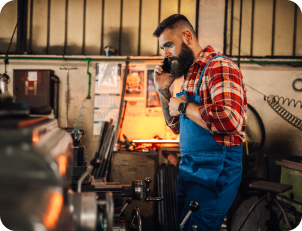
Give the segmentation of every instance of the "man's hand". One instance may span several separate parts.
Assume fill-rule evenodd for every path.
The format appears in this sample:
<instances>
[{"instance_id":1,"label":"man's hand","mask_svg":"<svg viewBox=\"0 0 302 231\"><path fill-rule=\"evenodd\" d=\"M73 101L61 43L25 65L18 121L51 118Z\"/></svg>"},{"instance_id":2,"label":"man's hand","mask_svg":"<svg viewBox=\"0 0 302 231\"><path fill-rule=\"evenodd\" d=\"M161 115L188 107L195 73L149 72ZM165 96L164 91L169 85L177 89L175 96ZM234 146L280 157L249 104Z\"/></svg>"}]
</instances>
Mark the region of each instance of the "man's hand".
<instances>
[{"instance_id":1,"label":"man's hand","mask_svg":"<svg viewBox=\"0 0 302 231\"><path fill-rule=\"evenodd\" d=\"M170 99L169 106L169 112L170 116L175 117L175 116L179 116L180 114L178 110L179 105L181 102L188 101L186 97L185 96L185 95L180 96L182 97L174 97Z\"/></svg>"},{"instance_id":2,"label":"man's hand","mask_svg":"<svg viewBox=\"0 0 302 231\"><path fill-rule=\"evenodd\" d=\"M165 89L169 89L170 85L171 86L175 79L168 73L164 72L162 68L163 62L161 62L157 65L156 66L154 72L154 81L155 85L158 90Z\"/></svg>"}]
</instances>

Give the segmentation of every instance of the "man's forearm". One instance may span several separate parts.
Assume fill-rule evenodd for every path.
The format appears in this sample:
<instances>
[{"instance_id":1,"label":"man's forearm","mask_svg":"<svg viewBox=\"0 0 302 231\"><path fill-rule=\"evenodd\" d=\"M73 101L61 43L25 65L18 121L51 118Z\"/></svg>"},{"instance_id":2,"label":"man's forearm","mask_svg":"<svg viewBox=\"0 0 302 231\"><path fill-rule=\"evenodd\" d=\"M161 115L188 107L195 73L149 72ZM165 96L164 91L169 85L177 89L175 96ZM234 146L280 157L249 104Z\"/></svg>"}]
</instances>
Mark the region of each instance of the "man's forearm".
<instances>
[{"instance_id":1,"label":"man's forearm","mask_svg":"<svg viewBox=\"0 0 302 231\"><path fill-rule=\"evenodd\" d=\"M209 130L205 123L201 118L199 111L199 106L193 103L188 103L185 114L186 116L187 117L194 122L205 129Z\"/></svg>"},{"instance_id":2,"label":"man's forearm","mask_svg":"<svg viewBox=\"0 0 302 231\"><path fill-rule=\"evenodd\" d=\"M166 123L169 124L172 122L173 118L173 117L170 116L169 112L169 108L168 104L170 100L171 96L171 94L168 88L164 88L166 89L159 89L158 91L160 99L163 112Z\"/></svg>"}]
</instances>

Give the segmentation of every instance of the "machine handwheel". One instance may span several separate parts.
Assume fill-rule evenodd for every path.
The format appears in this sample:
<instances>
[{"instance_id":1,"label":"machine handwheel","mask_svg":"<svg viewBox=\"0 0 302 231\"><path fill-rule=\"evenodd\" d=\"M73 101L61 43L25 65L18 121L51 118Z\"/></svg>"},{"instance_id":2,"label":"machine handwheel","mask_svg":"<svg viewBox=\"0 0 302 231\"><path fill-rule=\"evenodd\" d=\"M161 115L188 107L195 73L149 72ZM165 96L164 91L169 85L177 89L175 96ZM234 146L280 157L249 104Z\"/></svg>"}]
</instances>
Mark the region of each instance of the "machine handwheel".
<instances>
[{"instance_id":1,"label":"machine handwheel","mask_svg":"<svg viewBox=\"0 0 302 231\"><path fill-rule=\"evenodd\" d=\"M140 209L137 207L133 209L132 213L131 222L129 226L129 230L132 231L142 231L142 227L141 216Z\"/></svg>"}]
</instances>

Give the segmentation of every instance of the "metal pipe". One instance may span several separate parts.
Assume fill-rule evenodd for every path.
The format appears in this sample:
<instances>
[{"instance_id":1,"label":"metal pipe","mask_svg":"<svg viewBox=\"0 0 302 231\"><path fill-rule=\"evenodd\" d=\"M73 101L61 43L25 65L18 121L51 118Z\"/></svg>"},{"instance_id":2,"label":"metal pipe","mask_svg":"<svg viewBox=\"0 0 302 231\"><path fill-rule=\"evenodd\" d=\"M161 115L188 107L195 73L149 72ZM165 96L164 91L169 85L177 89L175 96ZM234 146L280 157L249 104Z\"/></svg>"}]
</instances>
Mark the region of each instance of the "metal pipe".
<instances>
[{"instance_id":1,"label":"metal pipe","mask_svg":"<svg viewBox=\"0 0 302 231\"><path fill-rule=\"evenodd\" d=\"M296 46L297 30L297 19L298 7L296 3L295 6L294 12L295 10L294 17L294 27L293 42L293 56L297 55L296 54Z\"/></svg>"},{"instance_id":2,"label":"metal pipe","mask_svg":"<svg viewBox=\"0 0 302 231\"><path fill-rule=\"evenodd\" d=\"M50 16L51 4L51 0L48 0L48 4L47 15L47 41L46 50L46 54L49 54L50 42Z\"/></svg>"},{"instance_id":3,"label":"metal pipe","mask_svg":"<svg viewBox=\"0 0 302 231\"><path fill-rule=\"evenodd\" d=\"M0 59L22 60L47 60L68 61L85 61L87 62L88 60L93 61L107 61L105 62L116 61L124 62L128 61L130 62L147 61L162 61L162 58L145 58L141 59L137 58L77 58L57 57L33 57L25 56L27 57L19 56L10 56L4 57L6 56L0 56ZM264 64L285 65L302 65L302 61L275 61L247 60L241 60L239 61L235 60L234 62L246 63L255 64ZM261 59L268 58L266 59L273 58L277 58L275 57L254 57L257 58ZM241 56L241 58L251 58L249 57ZM294 58L292 57L282 57L285 58ZM293 57L296 59L302 57ZM232 57L236 58L236 56L229 56Z\"/></svg>"},{"instance_id":4,"label":"metal pipe","mask_svg":"<svg viewBox=\"0 0 302 231\"><path fill-rule=\"evenodd\" d=\"M273 3L273 16L272 31L272 38L271 51L271 55L274 56L275 39L275 26L276 10L276 0L274 0Z\"/></svg>"},{"instance_id":5,"label":"metal pipe","mask_svg":"<svg viewBox=\"0 0 302 231\"><path fill-rule=\"evenodd\" d=\"M233 34L234 18L234 0L231 1L232 6L231 11L231 24L230 39L230 51L229 55L232 55L233 45Z\"/></svg>"},{"instance_id":6,"label":"metal pipe","mask_svg":"<svg viewBox=\"0 0 302 231\"><path fill-rule=\"evenodd\" d=\"M70 58L62 56L60 57L33 57L25 56L27 57L21 56L0 56L0 59L22 60L47 60L68 61L86 61L87 63L87 73L89 78L88 83L88 92L87 99L91 98L90 94L91 86L91 74L89 71L89 65L91 61L107 61L105 62L112 61L128 62L147 61L160 61L163 59L159 58L146 58L142 59L130 58L113 58L115 59L107 58ZM271 64L276 65L302 65L302 61L267 61L253 60L249 60L245 61L242 60L238 61L233 61L237 63L252 64L256 64L260 65L262 64L267 65Z\"/></svg>"},{"instance_id":7,"label":"metal pipe","mask_svg":"<svg viewBox=\"0 0 302 231\"><path fill-rule=\"evenodd\" d=\"M91 98L90 94L91 86L91 73L89 71L89 66L91 59L87 59L86 62L87 60L87 73L89 77L88 82L88 92L87 99L90 99Z\"/></svg>"},{"instance_id":8,"label":"metal pipe","mask_svg":"<svg viewBox=\"0 0 302 231\"><path fill-rule=\"evenodd\" d=\"M141 39L141 31L142 15L142 0L140 0L139 3L139 20L138 35L138 48L137 55L140 56Z\"/></svg>"},{"instance_id":9,"label":"metal pipe","mask_svg":"<svg viewBox=\"0 0 302 231\"><path fill-rule=\"evenodd\" d=\"M225 17L224 32L224 41L223 54L226 55L227 38L227 32L228 16L228 0L225 0Z\"/></svg>"},{"instance_id":10,"label":"metal pipe","mask_svg":"<svg viewBox=\"0 0 302 231\"><path fill-rule=\"evenodd\" d=\"M253 56L253 51L254 35L254 24L255 8L255 0L252 0L252 11L251 26L251 41L250 52L250 56Z\"/></svg>"},{"instance_id":11,"label":"metal pipe","mask_svg":"<svg viewBox=\"0 0 302 231\"><path fill-rule=\"evenodd\" d=\"M90 174L94 167L95 166L89 165L87 169L81 176L77 183L78 183L78 185L77 192L81 192L81 187L82 183L86 177Z\"/></svg>"},{"instance_id":12,"label":"metal pipe","mask_svg":"<svg viewBox=\"0 0 302 231\"><path fill-rule=\"evenodd\" d=\"M119 47L118 54L121 55L122 43L121 45L122 41L122 31L123 27L122 29L123 21L123 0L119 0L121 1L120 6L120 13L121 11L120 16L120 21L119 36Z\"/></svg>"},{"instance_id":13,"label":"metal pipe","mask_svg":"<svg viewBox=\"0 0 302 231\"><path fill-rule=\"evenodd\" d=\"M242 27L242 9L243 1L241 0L240 3L240 19L239 34L239 40L238 55L238 62L239 60L238 64L239 69L240 67L240 61L241 47L241 43Z\"/></svg>"},{"instance_id":14,"label":"metal pipe","mask_svg":"<svg viewBox=\"0 0 302 231\"><path fill-rule=\"evenodd\" d=\"M58 77L56 75L52 75L51 78L52 82L51 86L52 84L52 88L53 102L54 118L58 119L58 113L59 105L58 107L59 101L59 82L60 82Z\"/></svg>"},{"instance_id":15,"label":"metal pipe","mask_svg":"<svg viewBox=\"0 0 302 231\"><path fill-rule=\"evenodd\" d=\"M196 9L195 24L195 31L197 39L198 39L198 35L199 29L198 31L199 23L199 16L200 2L199 0L196 0L196 7L197 11Z\"/></svg>"},{"instance_id":16,"label":"metal pipe","mask_svg":"<svg viewBox=\"0 0 302 231\"><path fill-rule=\"evenodd\" d=\"M126 63L125 67L123 80L122 91L120 102L119 114L117 123L116 132L114 140L114 144L116 144L118 140L118 136L120 127L120 122L122 110L124 100L125 90L127 78L129 65L129 61L126 61Z\"/></svg>"}]
</instances>

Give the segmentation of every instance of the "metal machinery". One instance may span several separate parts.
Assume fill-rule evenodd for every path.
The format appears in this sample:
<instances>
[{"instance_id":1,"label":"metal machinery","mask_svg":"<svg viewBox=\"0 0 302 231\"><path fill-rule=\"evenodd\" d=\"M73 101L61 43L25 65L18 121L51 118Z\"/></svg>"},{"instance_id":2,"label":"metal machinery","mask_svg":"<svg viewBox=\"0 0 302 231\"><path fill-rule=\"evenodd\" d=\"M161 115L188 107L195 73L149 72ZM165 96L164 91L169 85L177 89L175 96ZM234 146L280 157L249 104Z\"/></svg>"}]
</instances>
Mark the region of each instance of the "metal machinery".
<instances>
[{"instance_id":1,"label":"metal machinery","mask_svg":"<svg viewBox=\"0 0 302 231\"><path fill-rule=\"evenodd\" d=\"M142 181L135 181L130 185L121 185L117 182L108 184L104 178L96 179L87 175L101 162L94 159L87 168L80 146L73 146L73 140L70 134L59 128L57 120L44 117L28 117L29 110L26 104L3 101L0 94L0 201L0 219L9 230L59 230L85 230L89 231L98 230L105 231L142 230L139 207L133 211L132 222L128 225L121 219L125 206L121 211L115 212L115 206L122 203L122 197L130 197L134 200L140 200L146 191L147 197L146 201L155 200L162 200L162 198L148 198L149 190L150 179L146 179L147 187L143 185ZM127 203L131 203L131 199L127 199Z\"/></svg>"}]
</instances>

